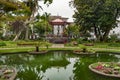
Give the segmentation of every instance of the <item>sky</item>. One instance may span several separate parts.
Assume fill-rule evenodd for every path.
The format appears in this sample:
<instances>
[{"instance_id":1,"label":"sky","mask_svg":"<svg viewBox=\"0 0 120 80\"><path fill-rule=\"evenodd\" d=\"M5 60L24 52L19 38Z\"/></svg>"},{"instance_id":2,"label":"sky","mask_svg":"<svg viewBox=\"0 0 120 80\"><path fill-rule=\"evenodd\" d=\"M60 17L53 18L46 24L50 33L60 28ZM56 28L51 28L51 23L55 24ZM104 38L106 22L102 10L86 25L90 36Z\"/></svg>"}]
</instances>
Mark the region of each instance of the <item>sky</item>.
<instances>
[{"instance_id":1,"label":"sky","mask_svg":"<svg viewBox=\"0 0 120 80\"><path fill-rule=\"evenodd\" d=\"M44 2L40 2L41 7L42 5L43 11L41 10L40 14L41 13L45 13L43 12L51 13L51 15L55 16L59 15L60 16L69 18L68 21L71 22L73 21L72 15L74 14L74 9L69 6L69 2L72 0L53 0L53 3L51 4L47 7L47 6L42 3Z\"/></svg>"}]
</instances>

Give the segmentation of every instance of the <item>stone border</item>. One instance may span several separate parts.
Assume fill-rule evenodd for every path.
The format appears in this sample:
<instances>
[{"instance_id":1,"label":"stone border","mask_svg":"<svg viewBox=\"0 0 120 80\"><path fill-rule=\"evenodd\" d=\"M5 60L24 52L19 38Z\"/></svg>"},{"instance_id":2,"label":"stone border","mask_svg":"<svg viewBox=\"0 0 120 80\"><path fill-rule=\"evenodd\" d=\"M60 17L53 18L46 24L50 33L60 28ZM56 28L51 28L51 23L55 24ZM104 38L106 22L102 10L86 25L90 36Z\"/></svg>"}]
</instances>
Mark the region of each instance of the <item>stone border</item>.
<instances>
[{"instance_id":1,"label":"stone border","mask_svg":"<svg viewBox=\"0 0 120 80\"><path fill-rule=\"evenodd\" d=\"M14 75L8 80L14 80L16 78L17 72L16 68L13 68L14 72Z\"/></svg>"},{"instance_id":2,"label":"stone border","mask_svg":"<svg viewBox=\"0 0 120 80\"><path fill-rule=\"evenodd\" d=\"M0 65L4 68L9 67L7 68L14 71L11 73L10 72L11 76L7 79L4 80L14 80L15 79L17 75L17 71L16 68L10 66L10 67L6 65ZM4 73L3 72L4 75L2 76L8 76L9 74L8 75Z\"/></svg>"},{"instance_id":3,"label":"stone border","mask_svg":"<svg viewBox=\"0 0 120 80\"><path fill-rule=\"evenodd\" d=\"M73 50L73 53L80 55L91 55L96 53L92 52L94 53L90 52L92 53L89 52L85 52L79 51L78 52L75 50Z\"/></svg>"},{"instance_id":4,"label":"stone border","mask_svg":"<svg viewBox=\"0 0 120 80\"><path fill-rule=\"evenodd\" d=\"M29 52L29 54L35 55L44 54L48 52L47 50L42 50L44 51L34 52L36 51Z\"/></svg>"},{"instance_id":5,"label":"stone border","mask_svg":"<svg viewBox=\"0 0 120 80\"><path fill-rule=\"evenodd\" d=\"M91 71L104 76L113 77L120 78L120 75L108 74L106 74L97 70L93 69L92 66L94 64L95 64L97 63L93 63L93 64L89 65L89 68ZM110 63L108 62L102 62L105 63Z\"/></svg>"}]
</instances>

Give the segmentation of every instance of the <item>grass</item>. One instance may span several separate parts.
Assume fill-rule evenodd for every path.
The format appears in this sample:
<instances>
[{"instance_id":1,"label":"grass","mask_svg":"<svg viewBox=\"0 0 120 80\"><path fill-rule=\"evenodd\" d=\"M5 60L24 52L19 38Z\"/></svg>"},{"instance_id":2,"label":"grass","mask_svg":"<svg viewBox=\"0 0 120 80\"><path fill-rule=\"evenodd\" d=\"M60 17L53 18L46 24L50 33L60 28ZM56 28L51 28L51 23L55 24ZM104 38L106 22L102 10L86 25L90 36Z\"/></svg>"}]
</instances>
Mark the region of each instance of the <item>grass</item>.
<instances>
[{"instance_id":1,"label":"grass","mask_svg":"<svg viewBox=\"0 0 120 80\"><path fill-rule=\"evenodd\" d=\"M8 45L6 46L0 47L0 53L15 53L19 52L17 53L23 52L27 52L35 50L35 46L25 46L27 47L21 46L17 46L17 44L16 46L17 42L7 41L3 41ZM109 52L113 52L118 53L119 52L120 54L120 47L118 46L110 46L108 45L112 43L94 43L94 46L85 46L88 50L91 49L92 49L97 52L104 52L108 53ZM75 50L79 50L83 45L84 44L80 44L77 46L73 46L69 45L69 43L64 46L66 47L62 48L51 48L50 46L53 44L49 44L49 47L48 49L46 47L46 42L40 42L43 43L38 46L40 46L40 50ZM116 44L119 45L119 43ZM114 45L113 42L112 44Z\"/></svg>"},{"instance_id":2,"label":"grass","mask_svg":"<svg viewBox=\"0 0 120 80\"><path fill-rule=\"evenodd\" d=\"M15 48L11 49L4 49L0 50L1 53L19 53L28 52L34 50L34 48Z\"/></svg>"},{"instance_id":3,"label":"grass","mask_svg":"<svg viewBox=\"0 0 120 80\"><path fill-rule=\"evenodd\" d=\"M0 50L1 53L21 53L19 52L24 53L31 51L34 51L35 49L35 47L32 48L28 47L24 47L22 48L18 48L8 49L4 49ZM112 53L120 53L120 50L116 49L111 49L97 48L86 48L88 49L92 49L96 52L102 52L109 53L107 52ZM43 48L39 48L39 50L50 50L48 51L55 50L77 50L81 48L73 47L68 48L70 47L64 48L47 48L49 49L45 48L41 47Z\"/></svg>"},{"instance_id":4,"label":"grass","mask_svg":"<svg viewBox=\"0 0 120 80\"><path fill-rule=\"evenodd\" d=\"M4 41L2 42L6 43L7 46L0 46L0 48L11 48L22 47L26 47L24 46L18 46L17 43L29 43L27 44L32 43L38 43L40 47L46 47L46 45L51 46L53 44L43 41L15 41L17 42L9 41ZM25 46L28 47L35 47L33 46Z\"/></svg>"}]
</instances>

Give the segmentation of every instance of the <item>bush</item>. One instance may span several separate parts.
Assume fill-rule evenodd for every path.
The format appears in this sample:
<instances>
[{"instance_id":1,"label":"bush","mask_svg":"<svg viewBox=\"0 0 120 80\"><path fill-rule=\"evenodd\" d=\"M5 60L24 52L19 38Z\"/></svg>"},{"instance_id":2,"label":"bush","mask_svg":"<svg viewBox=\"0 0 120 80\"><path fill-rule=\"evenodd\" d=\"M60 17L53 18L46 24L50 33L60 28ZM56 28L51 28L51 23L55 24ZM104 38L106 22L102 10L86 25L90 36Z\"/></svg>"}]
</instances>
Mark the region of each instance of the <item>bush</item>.
<instances>
[{"instance_id":1,"label":"bush","mask_svg":"<svg viewBox=\"0 0 120 80\"><path fill-rule=\"evenodd\" d=\"M77 42L80 44L84 41L82 40L84 39L80 38L76 40L78 41Z\"/></svg>"},{"instance_id":2,"label":"bush","mask_svg":"<svg viewBox=\"0 0 120 80\"><path fill-rule=\"evenodd\" d=\"M46 46L47 50L51 44L49 42L45 42L44 45Z\"/></svg>"},{"instance_id":3,"label":"bush","mask_svg":"<svg viewBox=\"0 0 120 80\"><path fill-rule=\"evenodd\" d=\"M80 47L84 53L85 52L87 51L87 47L83 45L81 45Z\"/></svg>"},{"instance_id":4,"label":"bush","mask_svg":"<svg viewBox=\"0 0 120 80\"><path fill-rule=\"evenodd\" d=\"M6 46L6 43L2 42L0 42L0 46Z\"/></svg>"},{"instance_id":5,"label":"bush","mask_svg":"<svg viewBox=\"0 0 120 80\"><path fill-rule=\"evenodd\" d=\"M35 46L40 44L37 42L25 42L21 41L17 43L17 45L22 46Z\"/></svg>"},{"instance_id":6,"label":"bush","mask_svg":"<svg viewBox=\"0 0 120 80\"><path fill-rule=\"evenodd\" d=\"M108 46L113 47L120 47L120 44L118 43L111 43L109 44L108 45Z\"/></svg>"}]
</instances>

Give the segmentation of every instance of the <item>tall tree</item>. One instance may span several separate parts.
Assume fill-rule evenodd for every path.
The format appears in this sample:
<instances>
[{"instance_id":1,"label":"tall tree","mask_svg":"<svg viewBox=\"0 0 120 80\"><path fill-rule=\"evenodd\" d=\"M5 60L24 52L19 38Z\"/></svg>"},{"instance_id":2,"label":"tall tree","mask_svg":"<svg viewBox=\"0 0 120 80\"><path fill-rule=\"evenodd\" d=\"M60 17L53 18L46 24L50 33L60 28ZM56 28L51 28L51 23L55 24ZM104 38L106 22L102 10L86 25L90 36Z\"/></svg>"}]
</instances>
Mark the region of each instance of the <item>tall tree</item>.
<instances>
[{"instance_id":1,"label":"tall tree","mask_svg":"<svg viewBox=\"0 0 120 80\"><path fill-rule=\"evenodd\" d=\"M37 14L40 7L41 8L40 4L39 6L39 1L43 1L45 4L49 4L52 3L52 0L0 0L0 16L4 17L2 18L0 18L1 19L5 18L6 15L10 15L8 16L16 18L13 20L16 20L14 21L23 20L24 24L24 26L25 28L21 29L16 35L13 41L17 40L21 34L21 32L25 29L26 29L26 37L24 38L28 39L28 28L29 30L28 25L33 21L34 21L36 15L34 14Z\"/></svg>"},{"instance_id":2,"label":"tall tree","mask_svg":"<svg viewBox=\"0 0 120 80\"><path fill-rule=\"evenodd\" d=\"M70 24L72 25L68 25L68 27L66 29L67 35L72 38L74 38L74 39L79 37L80 33L79 29L80 31L80 26L74 25L76 24Z\"/></svg>"},{"instance_id":3,"label":"tall tree","mask_svg":"<svg viewBox=\"0 0 120 80\"><path fill-rule=\"evenodd\" d=\"M37 14L40 7L41 9L41 6L39 6L39 1L43 1L41 0L24 0L23 4L24 3L30 10L30 13L27 15L29 16L25 21L25 23L24 21L26 32L25 37L26 41L28 39L28 35L29 29L28 25L35 20L35 16L37 16L34 14ZM52 3L52 0L44 0L45 5L46 4L48 4ZM19 36L16 36L13 41L17 40Z\"/></svg>"},{"instance_id":4,"label":"tall tree","mask_svg":"<svg viewBox=\"0 0 120 80\"><path fill-rule=\"evenodd\" d=\"M12 1L6 0L0 0L0 17L6 13L10 11L14 11L14 10L18 9L18 7L16 3L17 2L15 2L11 0Z\"/></svg>"},{"instance_id":5,"label":"tall tree","mask_svg":"<svg viewBox=\"0 0 120 80\"><path fill-rule=\"evenodd\" d=\"M1 1L0 2L0 22L4 22L7 26L8 25L13 21L14 21L18 20L16 21L23 20L24 19L25 21L24 17L26 17L22 15L24 14L20 14L24 11L24 13L27 12L25 13L30 13L30 11L27 6L26 6L21 2L18 0L3 0ZM18 14L19 12L19 16ZM2 27L4 27L3 25Z\"/></svg>"},{"instance_id":6,"label":"tall tree","mask_svg":"<svg viewBox=\"0 0 120 80\"><path fill-rule=\"evenodd\" d=\"M111 30L116 27L117 27L117 20L120 16L120 1L118 0L74 0L73 2L72 0L73 6L74 6L76 10L75 11L74 17L75 19L75 23L82 26L82 29L86 31L87 30L89 30L90 32L91 28L94 28L94 32L96 36L97 39L101 41L105 41L106 40L108 35L110 31Z\"/></svg>"},{"instance_id":7,"label":"tall tree","mask_svg":"<svg viewBox=\"0 0 120 80\"><path fill-rule=\"evenodd\" d=\"M46 37L47 33L51 32L52 28L50 24L49 23L50 18L50 14L45 12L42 16L38 15L37 18L38 19L35 23L35 27L38 34L39 32L39 35L43 35L43 33Z\"/></svg>"}]
</instances>

